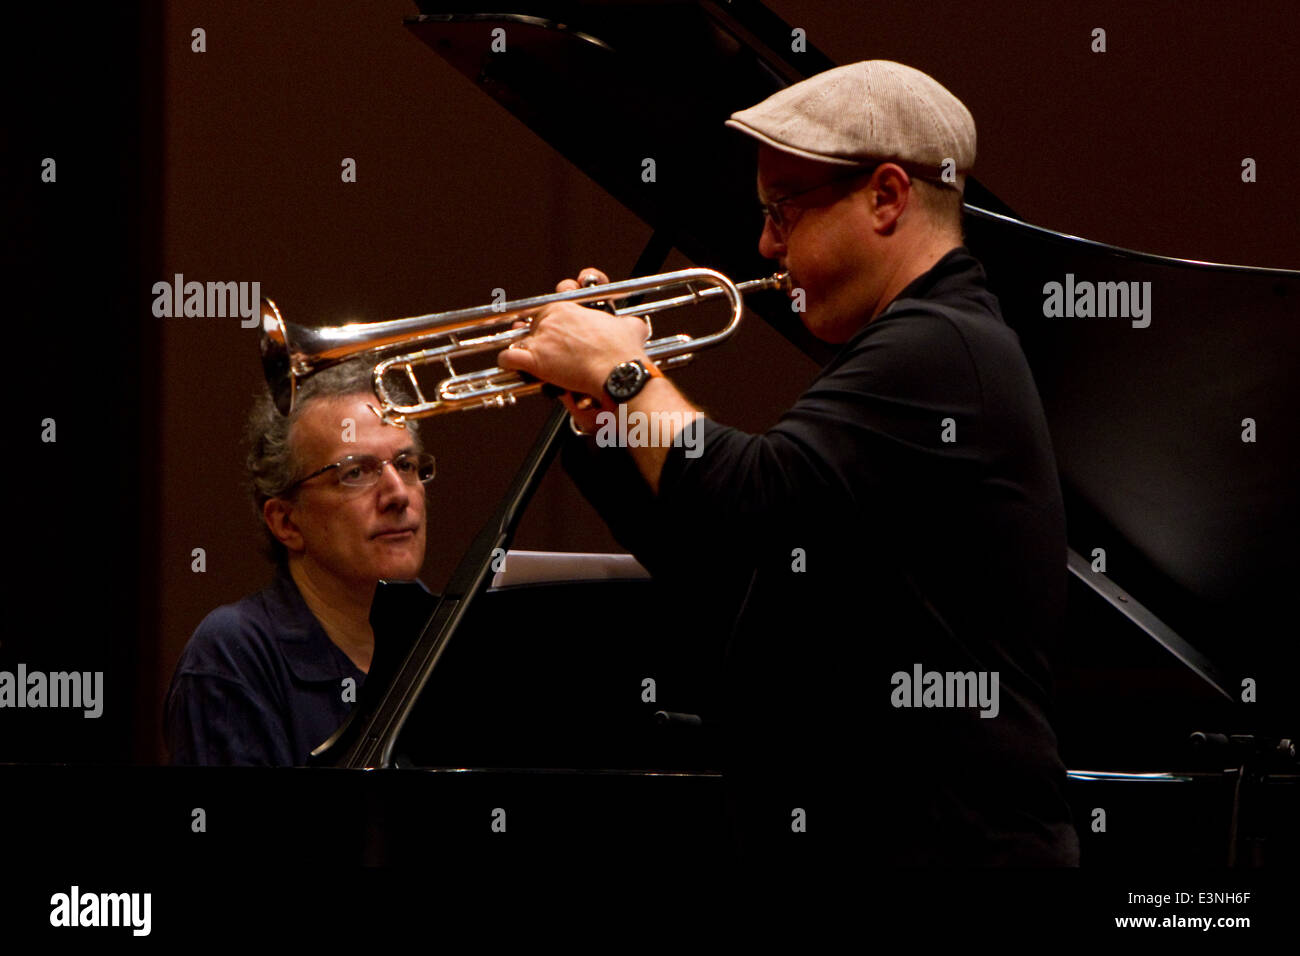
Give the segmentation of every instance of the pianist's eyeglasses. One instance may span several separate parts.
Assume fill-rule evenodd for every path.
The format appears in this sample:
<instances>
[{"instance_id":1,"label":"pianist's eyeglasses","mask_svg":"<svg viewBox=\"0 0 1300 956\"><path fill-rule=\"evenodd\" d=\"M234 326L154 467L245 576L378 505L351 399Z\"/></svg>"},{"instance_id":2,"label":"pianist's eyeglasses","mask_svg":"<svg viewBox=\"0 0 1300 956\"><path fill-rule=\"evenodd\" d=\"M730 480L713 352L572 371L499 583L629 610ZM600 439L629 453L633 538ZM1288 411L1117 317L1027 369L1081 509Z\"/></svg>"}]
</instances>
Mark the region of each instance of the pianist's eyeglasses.
<instances>
[{"instance_id":1,"label":"pianist's eyeglasses","mask_svg":"<svg viewBox=\"0 0 1300 956\"><path fill-rule=\"evenodd\" d=\"M306 482L330 470L336 470L339 484L350 487L367 487L378 483L385 465L391 464L407 485L426 484L436 476L436 458L430 453L402 453L391 459L383 459L370 455L354 455L325 466L297 481L282 492L281 497L286 496Z\"/></svg>"}]
</instances>

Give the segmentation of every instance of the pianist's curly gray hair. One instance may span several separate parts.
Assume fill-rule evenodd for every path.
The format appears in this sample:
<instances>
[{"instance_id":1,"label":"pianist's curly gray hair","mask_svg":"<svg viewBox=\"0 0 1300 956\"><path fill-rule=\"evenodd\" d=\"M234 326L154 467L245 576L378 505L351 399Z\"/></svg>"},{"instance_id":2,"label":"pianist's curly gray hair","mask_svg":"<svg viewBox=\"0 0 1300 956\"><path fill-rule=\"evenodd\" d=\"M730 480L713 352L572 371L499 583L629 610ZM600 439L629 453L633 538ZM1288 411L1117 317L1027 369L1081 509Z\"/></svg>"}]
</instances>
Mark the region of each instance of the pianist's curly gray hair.
<instances>
[{"instance_id":1,"label":"pianist's curly gray hair","mask_svg":"<svg viewBox=\"0 0 1300 956\"><path fill-rule=\"evenodd\" d=\"M287 566L288 552L266 526L262 516L265 501L280 495L304 474L303 464L297 459L295 445L292 439L295 424L313 401L324 398L337 398L365 394L375 403L372 387L371 368L362 362L350 361L319 372L304 380L298 387L293 410L287 417L278 412L268 391L263 390L256 398L248 420L246 433L250 446L246 464L257 521L266 535L270 559L280 567ZM422 450L418 429L414 420L406 423L416 450ZM394 387L395 396L404 401L410 399Z\"/></svg>"}]
</instances>

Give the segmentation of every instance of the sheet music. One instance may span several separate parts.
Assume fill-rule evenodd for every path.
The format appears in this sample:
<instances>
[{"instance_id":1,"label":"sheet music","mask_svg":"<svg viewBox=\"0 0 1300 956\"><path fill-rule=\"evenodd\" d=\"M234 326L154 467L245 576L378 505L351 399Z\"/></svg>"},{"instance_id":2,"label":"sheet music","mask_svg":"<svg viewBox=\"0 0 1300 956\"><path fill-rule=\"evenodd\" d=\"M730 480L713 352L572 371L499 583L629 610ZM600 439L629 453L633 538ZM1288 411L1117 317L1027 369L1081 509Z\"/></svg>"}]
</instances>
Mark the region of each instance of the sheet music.
<instances>
[{"instance_id":1,"label":"sheet music","mask_svg":"<svg viewBox=\"0 0 1300 956\"><path fill-rule=\"evenodd\" d=\"M644 579L650 577L649 573L631 554L522 551L511 550L506 553L503 568L494 575L491 587L498 588L564 581L585 581L611 579Z\"/></svg>"}]
</instances>

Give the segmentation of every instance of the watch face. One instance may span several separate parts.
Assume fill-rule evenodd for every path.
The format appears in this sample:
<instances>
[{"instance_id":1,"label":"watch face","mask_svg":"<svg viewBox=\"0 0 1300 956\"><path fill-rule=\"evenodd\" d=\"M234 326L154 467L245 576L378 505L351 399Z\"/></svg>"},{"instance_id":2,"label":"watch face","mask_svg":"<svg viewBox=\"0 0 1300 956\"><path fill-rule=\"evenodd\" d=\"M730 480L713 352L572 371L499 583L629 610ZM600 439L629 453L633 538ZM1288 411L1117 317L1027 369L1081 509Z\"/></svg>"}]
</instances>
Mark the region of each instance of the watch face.
<instances>
[{"instance_id":1,"label":"watch face","mask_svg":"<svg viewBox=\"0 0 1300 956\"><path fill-rule=\"evenodd\" d=\"M606 388L610 395L617 400L622 401L634 396L639 389L638 387L647 374L646 370L638 363L633 361L622 363L614 368L607 379Z\"/></svg>"}]
</instances>

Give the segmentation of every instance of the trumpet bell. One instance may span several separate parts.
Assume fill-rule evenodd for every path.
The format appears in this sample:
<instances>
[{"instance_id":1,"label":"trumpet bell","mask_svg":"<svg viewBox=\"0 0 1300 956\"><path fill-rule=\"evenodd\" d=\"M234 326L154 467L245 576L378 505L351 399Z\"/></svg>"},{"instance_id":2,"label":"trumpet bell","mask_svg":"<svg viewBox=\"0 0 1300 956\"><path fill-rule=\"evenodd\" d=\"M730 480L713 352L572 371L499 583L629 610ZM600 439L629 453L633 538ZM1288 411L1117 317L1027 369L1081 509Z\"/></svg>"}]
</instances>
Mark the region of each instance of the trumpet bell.
<instances>
[{"instance_id":1,"label":"trumpet bell","mask_svg":"<svg viewBox=\"0 0 1300 956\"><path fill-rule=\"evenodd\" d=\"M292 411L298 377L292 373L292 365L286 325L275 303L267 298L262 298L259 343L263 372L275 405L280 414L286 416Z\"/></svg>"}]
</instances>

